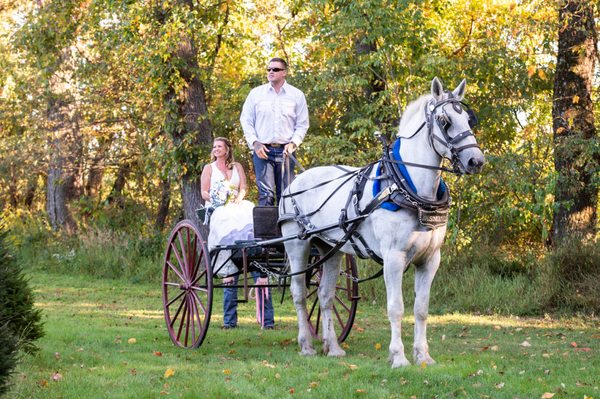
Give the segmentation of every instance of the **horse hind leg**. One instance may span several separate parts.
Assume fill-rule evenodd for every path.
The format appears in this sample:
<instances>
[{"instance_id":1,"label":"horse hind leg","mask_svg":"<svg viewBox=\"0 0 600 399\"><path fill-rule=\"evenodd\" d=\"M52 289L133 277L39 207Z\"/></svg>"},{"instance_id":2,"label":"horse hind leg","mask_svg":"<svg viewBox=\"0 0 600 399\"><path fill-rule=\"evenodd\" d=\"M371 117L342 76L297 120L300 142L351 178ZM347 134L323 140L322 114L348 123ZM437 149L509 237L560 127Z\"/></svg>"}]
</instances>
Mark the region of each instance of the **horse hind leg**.
<instances>
[{"instance_id":1,"label":"horse hind leg","mask_svg":"<svg viewBox=\"0 0 600 399\"><path fill-rule=\"evenodd\" d=\"M434 360L430 355L427 340L427 322L430 297L430 291L432 283L440 263L440 254L439 250L435 255L420 267L416 267L415 274L415 292L414 315L415 319L414 334L413 356L415 364L435 364Z\"/></svg>"},{"instance_id":2,"label":"horse hind leg","mask_svg":"<svg viewBox=\"0 0 600 399\"><path fill-rule=\"evenodd\" d=\"M292 275L290 289L292 294L293 300L297 315L298 327L298 343L300 347L300 355L307 356L312 356L316 354L312 341L313 341L308 318L308 313L306 307L306 299L307 291L305 274ZM309 247L308 243L304 241L297 241L293 242L285 242L286 250L291 267L291 272L297 272L303 270L306 266L308 261Z\"/></svg>"},{"instance_id":3,"label":"horse hind leg","mask_svg":"<svg viewBox=\"0 0 600 399\"><path fill-rule=\"evenodd\" d=\"M337 253L323 265L321 279L319 285L319 301L321 310L322 324L322 331L323 351L327 356L334 357L340 357L346 355L345 351L341 348L337 340L337 335L335 331L336 315L334 311L334 302L336 299L336 287L339 271L341 257L341 253Z\"/></svg>"}]
</instances>

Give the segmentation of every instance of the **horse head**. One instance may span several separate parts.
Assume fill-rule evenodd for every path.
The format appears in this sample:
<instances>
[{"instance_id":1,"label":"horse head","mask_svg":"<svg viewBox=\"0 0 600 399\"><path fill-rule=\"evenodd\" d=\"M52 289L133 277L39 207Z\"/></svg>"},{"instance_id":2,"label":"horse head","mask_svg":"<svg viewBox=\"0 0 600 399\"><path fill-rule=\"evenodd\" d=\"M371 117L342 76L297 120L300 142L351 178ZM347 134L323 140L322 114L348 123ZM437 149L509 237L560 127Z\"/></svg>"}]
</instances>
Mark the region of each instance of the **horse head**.
<instances>
[{"instance_id":1,"label":"horse head","mask_svg":"<svg viewBox=\"0 0 600 399\"><path fill-rule=\"evenodd\" d=\"M451 161L456 172L460 174L474 174L480 172L484 163L484 156L477 142L472 129L478 123L474 112L462 101L465 93L466 83L465 79L452 91L445 91L437 76L431 83L431 98L427 103L425 112L431 146L438 155Z\"/></svg>"}]
</instances>

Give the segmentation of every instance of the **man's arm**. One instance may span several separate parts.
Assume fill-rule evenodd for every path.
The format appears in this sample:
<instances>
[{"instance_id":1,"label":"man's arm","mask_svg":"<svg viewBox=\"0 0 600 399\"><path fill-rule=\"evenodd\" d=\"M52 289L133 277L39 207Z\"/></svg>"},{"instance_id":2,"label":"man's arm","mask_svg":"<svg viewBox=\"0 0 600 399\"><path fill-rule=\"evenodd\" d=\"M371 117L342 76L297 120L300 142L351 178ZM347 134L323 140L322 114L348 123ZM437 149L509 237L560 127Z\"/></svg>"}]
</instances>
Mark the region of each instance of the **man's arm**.
<instances>
[{"instance_id":1,"label":"man's arm","mask_svg":"<svg viewBox=\"0 0 600 399\"><path fill-rule=\"evenodd\" d=\"M250 149L254 148L253 147L253 143L258 140L257 134L255 128L256 117L253 90L247 97L244 103L241 114L240 118L240 122L243 130L244 136Z\"/></svg>"}]
</instances>

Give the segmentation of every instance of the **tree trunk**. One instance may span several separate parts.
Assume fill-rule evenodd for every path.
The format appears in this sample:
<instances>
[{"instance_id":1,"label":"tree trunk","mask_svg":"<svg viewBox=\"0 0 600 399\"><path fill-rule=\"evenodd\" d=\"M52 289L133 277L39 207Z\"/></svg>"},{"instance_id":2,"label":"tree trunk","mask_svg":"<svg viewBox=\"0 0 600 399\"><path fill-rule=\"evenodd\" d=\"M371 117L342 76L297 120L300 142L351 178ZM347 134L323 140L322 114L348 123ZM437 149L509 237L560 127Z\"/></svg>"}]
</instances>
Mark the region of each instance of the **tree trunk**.
<instances>
[{"instance_id":1,"label":"tree trunk","mask_svg":"<svg viewBox=\"0 0 600 399\"><path fill-rule=\"evenodd\" d=\"M123 190L125 186L128 176L131 170L131 164L127 161L126 161L120 165L117 172L117 176L114 183L110 193L107 199L107 203L111 204L116 202L119 206L123 207Z\"/></svg>"},{"instance_id":2,"label":"tree trunk","mask_svg":"<svg viewBox=\"0 0 600 399\"><path fill-rule=\"evenodd\" d=\"M208 148L212 140L212 129L208 114L208 110L204 86L199 76L200 67L198 63L197 48L193 38L182 32L176 53L176 57L180 60L179 74L187 83L178 94L172 88L165 98L167 104L176 108L178 121L168 120L166 125L171 127L170 132L174 139L176 146L182 149L185 155L181 158L182 166L185 171L182 177L182 194L184 218L194 221L200 226L200 224L195 211L204 203L201 197L200 180L202 165L200 158L201 148ZM180 4L190 7L193 6L190 0L180 0Z\"/></svg>"},{"instance_id":3,"label":"tree trunk","mask_svg":"<svg viewBox=\"0 0 600 399\"><path fill-rule=\"evenodd\" d=\"M60 99L54 99L49 106L50 135L48 144L50 152L46 190L46 208L50 224L53 230L64 230L68 233L76 232L76 225L67 204L72 195L75 178L73 173L74 165L69 161L74 156L70 153L73 146L77 146L77 133L75 129L75 125L71 123L71 117L68 105Z\"/></svg>"},{"instance_id":4,"label":"tree trunk","mask_svg":"<svg viewBox=\"0 0 600 399\"><path fill-rule=\"evenodd\" d=\"M155 230L160 231L164 229L170 206L171 194L171 181L169 177L161 179L161 196L156 218L155 225Z\"/></svg>"},{"instance_id":5,"label":"tree trunk","mask_svg":"<svg viewBox=\"0 0 600 399\"><path fill-rule=\"evenodd\" d=\"M553 99L554 163L558 178L556 183L555 194L556 209L553 222L552 243L555 247L568 237L578 236L582 238L594 234L597 227L597 212L598 190L593 181L594 175L598 173L600 161L600 154L596 145L597 133L594 125L593 106L591 95L597 49L597 39L593 11L593 2L588 0L561 0L560 5L559 18L558 52Z\"/></svg>"}]
</instances>

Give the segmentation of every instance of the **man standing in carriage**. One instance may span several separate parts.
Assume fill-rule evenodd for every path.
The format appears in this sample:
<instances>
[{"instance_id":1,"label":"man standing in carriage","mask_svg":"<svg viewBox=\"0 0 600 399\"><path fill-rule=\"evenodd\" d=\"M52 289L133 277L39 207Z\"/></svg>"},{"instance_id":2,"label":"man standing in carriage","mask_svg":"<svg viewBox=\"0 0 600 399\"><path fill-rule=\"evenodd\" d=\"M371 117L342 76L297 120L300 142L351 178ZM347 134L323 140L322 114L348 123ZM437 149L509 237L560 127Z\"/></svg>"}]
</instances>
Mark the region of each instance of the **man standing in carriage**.
<instances>
[{"instance_id":1,"label":"man standing in carriage","mask_svg":"<svg viewBox=\"0 0 600 399\"><path fill-rule=\"evenodd\" d=\"M272 206L279 203L283 191L292 180L294 176L294 162L290 155L296 150L303 140L309 126L308 108L303 92L286 82L288 63L282 58L273 58L268 62L267 73L268 83L262 85L252 89L244 103L240 119L245 138L249 146L253 151L253 161L259 197L258 206ZM264 315L262 319L264 328L273 328L274 320L274 313L270 291L264 303ZM269 283L267 276L257 272L252 273L258 285Z\"/></svg>"},{"instance_id":2,"label":"man standing in carriage","mask_svg":"<svg viewBox=\"0 0 600 399\"><path fill-rule=\"evenodd\" d=\"M267 69L267 76L268 82L251 90L244 104L240 119L245 138L249 146L253 151L253 161L259 194L258 205L262 206L266 205L271 206L279 202L282 192L294 176L294 162L288 155L292 154L302 142L309 126L308 108L303 92L286 82L288 66L286 61L280 58L272 58L269 62Z\"/></svg>"}]
</instances>

